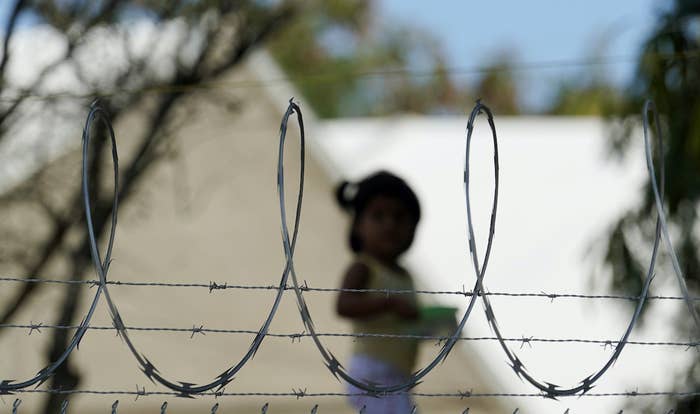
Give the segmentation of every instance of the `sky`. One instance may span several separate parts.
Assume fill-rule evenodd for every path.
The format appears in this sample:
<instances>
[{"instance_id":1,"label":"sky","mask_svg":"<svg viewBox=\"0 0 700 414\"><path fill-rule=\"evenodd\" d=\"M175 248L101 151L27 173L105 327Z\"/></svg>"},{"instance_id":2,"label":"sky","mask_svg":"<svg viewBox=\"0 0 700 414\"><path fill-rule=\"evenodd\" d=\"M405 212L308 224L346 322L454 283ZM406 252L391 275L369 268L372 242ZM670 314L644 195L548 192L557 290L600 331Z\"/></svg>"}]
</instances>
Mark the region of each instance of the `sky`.
<instances>
[{"instance_id":1,"label":"sky","mask_svg":"<svg viewBox=\"0 0 700 414\"><path fill-rule=\"evenodd\" d=\"M642 43L652 30L659 14L671 2L666 0L530 0L454 1L438 0L426 1L380 0L377 4L377 13L380 24L394 24L400 22L420 28L434 35L443 46L450 66L456 68L470 68L487 64L494 55L502 51L513 52L518 62L565 61L586 59L603 56L636 56ZM579 77L589 69L578 67L525 71L521 76L524 103L536 108L545 104L553 92L557 80L567 77ZM618 85L624 86L632 80L634 60L618 63L602 66L603 73ZM471 75L456 75L468 81Z\"/></svg>"}]
</instances>

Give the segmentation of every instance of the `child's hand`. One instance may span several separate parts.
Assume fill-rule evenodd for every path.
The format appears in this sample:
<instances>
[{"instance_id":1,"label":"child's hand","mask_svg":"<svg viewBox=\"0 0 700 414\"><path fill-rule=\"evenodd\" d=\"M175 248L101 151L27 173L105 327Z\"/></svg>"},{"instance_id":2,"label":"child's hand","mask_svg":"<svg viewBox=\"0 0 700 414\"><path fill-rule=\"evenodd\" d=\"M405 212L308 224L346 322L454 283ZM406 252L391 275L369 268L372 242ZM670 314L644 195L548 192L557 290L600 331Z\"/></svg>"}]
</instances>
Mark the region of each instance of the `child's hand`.
<instances>
[{"instance_id":1,"label":"child's hand","mask_svg":"<svg viewBox=\"0 0 700 414\"><path fill-rule=\"evenodd\" d=\"M407 319L412 320L418 319L419 314L417 306L412 302L400 297L390 297L386 300L388 300L389 308L397 314L403 319Z\"/></svg>"}]
</instances>

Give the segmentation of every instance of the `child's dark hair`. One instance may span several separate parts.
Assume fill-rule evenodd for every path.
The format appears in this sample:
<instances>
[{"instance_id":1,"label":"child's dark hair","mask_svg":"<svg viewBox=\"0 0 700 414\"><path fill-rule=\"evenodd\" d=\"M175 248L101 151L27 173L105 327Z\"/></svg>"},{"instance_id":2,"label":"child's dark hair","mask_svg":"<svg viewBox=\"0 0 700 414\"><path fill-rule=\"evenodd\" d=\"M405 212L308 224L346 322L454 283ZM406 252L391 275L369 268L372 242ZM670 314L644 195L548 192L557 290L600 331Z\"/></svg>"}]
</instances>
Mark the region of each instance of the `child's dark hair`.
<instances>
[{"instance_id":1,"label":"child's dark hair","mask_svg":"<svg viewBox=\"0 0 700 414\"><path fill-rule=\"evenodd\" d=\"M349 241L351 249L355 252L359 252L362 248L360 240L355 234L354 230L357 221L371 200L378 196L385 196L397 199L405 205L414 220L414 225L419 222L421 213L418 199L413 191L404 180L386 171L379 171L355 183L344 181L337 186L335 193L338 204L345 210L353 214L352 228Z\"/></svg>"}]
</instances>

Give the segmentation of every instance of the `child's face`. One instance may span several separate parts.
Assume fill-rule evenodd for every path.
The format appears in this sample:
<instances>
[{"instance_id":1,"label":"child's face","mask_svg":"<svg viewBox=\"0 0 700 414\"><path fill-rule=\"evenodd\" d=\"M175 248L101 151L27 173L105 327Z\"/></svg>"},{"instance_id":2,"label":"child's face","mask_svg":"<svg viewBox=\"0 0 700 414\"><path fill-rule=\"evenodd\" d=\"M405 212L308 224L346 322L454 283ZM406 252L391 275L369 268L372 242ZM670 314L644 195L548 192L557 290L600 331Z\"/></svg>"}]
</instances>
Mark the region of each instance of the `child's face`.
<instances>
[{"instance_id":1,"label":"child's face","mask_svg":"<svg viewBox=\"0 0 700 414\"><path fill-rule=\"evenodd\" d=\"M386 196L376 196L370 200L356 223L356 235L360 238L362 245L362 251L378 258L386 260L394 260L409 247L413 240L415 229L415 221L410 211L400 199Z\"/></svg>"}]
</instances>

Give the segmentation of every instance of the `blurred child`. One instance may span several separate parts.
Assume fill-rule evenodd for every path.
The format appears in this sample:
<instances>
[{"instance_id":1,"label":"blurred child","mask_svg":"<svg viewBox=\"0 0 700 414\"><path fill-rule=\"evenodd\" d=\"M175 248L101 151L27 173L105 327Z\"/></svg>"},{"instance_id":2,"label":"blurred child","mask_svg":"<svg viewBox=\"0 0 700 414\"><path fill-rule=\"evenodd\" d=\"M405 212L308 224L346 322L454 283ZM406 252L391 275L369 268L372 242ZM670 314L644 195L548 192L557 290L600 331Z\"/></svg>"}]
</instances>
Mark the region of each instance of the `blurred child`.
<instances>
[{"instance_id":1,"label":"blurred child","mask_svg":"<svg viewBox=\"0 0 700 414\"><path fill-rule=\"evenodd\" d=\"M345 182L336 189L338 203L352 215L352 223L349 236L350 246L355 255L345 274L342 285L343 289L415 290L411 274L398 264L399 257L411 246L420 217L420 207L416 195L401 178L383 171L371 175L354 184ZM407 333L417 322L419 311L415 293L343 292L338 295L337 306L338 315L352 319L354 333L395 334ZM362 337L355 340L353 354L349 366L349 372L354 378L383 386L405 383L413 371L417 357L418 341L414 339ZM403 414L411 412L412 403L407 393L380 397L351 396L350 403L358 410L365 406L367 414ZM363 393L361 389L349 385L349 393Z\"/></svg>"}]
</instances>

